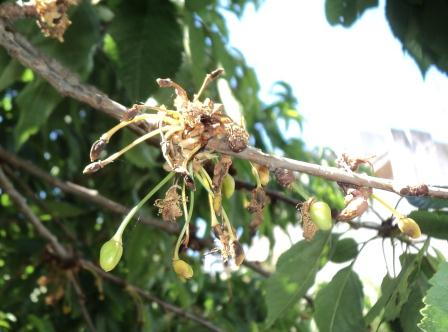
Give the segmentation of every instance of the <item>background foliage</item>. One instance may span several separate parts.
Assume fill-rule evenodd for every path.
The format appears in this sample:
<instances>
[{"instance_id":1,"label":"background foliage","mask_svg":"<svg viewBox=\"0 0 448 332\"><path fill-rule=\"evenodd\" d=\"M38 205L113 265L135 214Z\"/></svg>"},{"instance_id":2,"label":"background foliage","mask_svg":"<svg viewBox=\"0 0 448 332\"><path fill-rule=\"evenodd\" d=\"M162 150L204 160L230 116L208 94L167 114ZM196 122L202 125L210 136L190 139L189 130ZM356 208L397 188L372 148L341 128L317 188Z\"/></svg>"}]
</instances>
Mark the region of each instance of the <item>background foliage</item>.
<instances>
[{"instance_id":1,"label":"background foliage","mask_svg":"<svg viewBox=\"0 0 448 332\"><path fill-rule=\"evenodd\" d=\"M171 252L175 238L164 232L136 221L124 238L125 256L114 273L166 301L203 316L226 331L259 331L269 327L274 331L311 331L317 326L320 331L361 331L374 329L382 323L381 331L446 331L447 306L443 295L447 285L447 266L442 254L428 251L429 240L412 251L409 242L401 257L401 272L395 277L385 275L378 301L372 304L364 295L362 282L352 268L362 246L350 238L341 238L339 234L321 233L311 242L300 241L281 256L273 274L267 278L245 267L234 273L210 273L202 268L203 255L210 247L188 252L195 271L195 277L186 283L180 282L171 269ZM31 20L18 21L15 25L34 45L122 104L129 105L152 97L162 104L170 104L172 92L159 90L155 82L157 77L170 77L187 87L189 93L197 91L206 73L221 65L225 70L225 78L243 111L252 144L264 150L296 159L328 165L333 163L335 156L329 149L308 151L300 138L285 140L284 131L293 121L302 126L297 100L286 82L276 85L277 101L268 105L259 100L256 72L245 63L243 55L228 45L228 32L223 12L229 11L240 17L249 2L261 6L261 1L238 0L224 1L107 0L94 6L85 0L69 14L73 23L65 35L65 43L45 38ZM127 206L132 206L163 177L163 160L157 149L142 144L119 161L94 176L84 176L80 173L87 162L91 144L116 121L74 100L61 96L49 85L0 49L0 147L16 154L60 179L83 185ZM86 331L73 286L65 277L64 269L48 260L45 243L16 208L7 194L0 191L0 330L23 331ZM121 217L80 198L69 194L21 170L14 169L4 163L4 167L41 221L64 242L85 258L97 261L100 245L111 237ZM77 274L86 297L86 304L97 331L203 331L203 327L194 322L164 311L156 304L144 302L138 295L106 282L91 273L81 271ZM446 72L448 51L445 30L448 10L444 1L387 0L386 15L393 31L424 73L431 64ZM411 201L419 210L411 214L427 236L448 240L448 217L443 202L425 199ZM301 201L312 194L325 200L336 210L342 208L343 201L336 185L318 178L302 176L286 194ZM265 211L264 221L255 234L269 237L271 248L275 242L273 232L275 225L284 228L298 223L295 208L280 201L272 201ZM366 9L377 5L377 1L327 0L325 8L329 23L350 26ZM241 189L227 204L229 216L241 235L241 242L250 245L254 232L250 227L250 215L243 207L249 193ZM314 285L316 273L329 261L345 264L328 285ZM108 151L116 151L135 137L130 131L124 131L109 143ZM251 172L246 163L235 161L236 179L252 182ZM200 218L208 218L207 206L198 205L193 218L201 226ZM156 209L148 203L143 214L156 217ZM212 86L208 96L220 99L219 90ZM209 239L208 228L197 236ZM268 186L273 189L284 190L273 181ZM41 287L43 275L49 282ZM199 192L198 202L207 197Z\"/></svg>"}]
</instances>

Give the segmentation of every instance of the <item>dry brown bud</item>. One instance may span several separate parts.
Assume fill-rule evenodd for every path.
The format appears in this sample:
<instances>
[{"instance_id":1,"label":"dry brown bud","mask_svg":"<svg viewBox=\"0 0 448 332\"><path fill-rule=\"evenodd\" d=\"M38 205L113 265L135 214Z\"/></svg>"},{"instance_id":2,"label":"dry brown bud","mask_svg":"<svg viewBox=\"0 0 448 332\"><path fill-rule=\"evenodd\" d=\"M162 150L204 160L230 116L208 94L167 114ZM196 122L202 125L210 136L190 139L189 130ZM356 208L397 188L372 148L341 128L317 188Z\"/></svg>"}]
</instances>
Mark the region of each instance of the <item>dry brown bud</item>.
<instances>
[{"instance_id":1,"label":"dry brown bud","mask_svg":"<svg viewBox=\"0 0 448 332\"><path fill-rule=\"evenodd\" d=\"M247 147L249 136L246 130L240 126L232 122L226 125L226 130L228 137L228 143L229 147L232 151L237 153L243 151Z\"/></svg>"},{"instance_id":2,"label":"dry brown bud","mask_svg":"<svg viewBox=\"0 0 448 332\"><path fill-rule=\"evenodd\" d=\"M214 80L215 79L217 78L224 73L224 69L223 68L219 68L215 70L210 73L210 78Z\"/></svg>"},{"instance_id":3,"label":"dry brown bud","mask_svg":"<svg viewBox=\"0 0 448 332\"><path fill-rule=\"evenodd\" d=\"M101 161L96 161L98 162L94 162L86 166L83 171L83 174L89 174L97 172L99 169L103 168Z\"/></svg>"},{"instance_id":4,"label":"dry brown bud","mask_svg":"<svg viewBox=\"0 0 448 332\"><path fill-rule=\"evenodd\" d=\"M284 187L288 187L291 183L293 183L295 179L294 174L294 172L287 169L281 168L277 168L274 173L276 178L276 179L280 185Z\"/></svg>"},{"instance_id":5,"label":"dry brown bud","mask_svg":"<svg viewBox=\"0 0 448 332\"><path fill-rule=\"evenodd\" d=\"M254 163L254 165L258 173L259 178L262 185L265 186L269 183L270 177L269 170L266 166L262 165L259 165Z\"/></svg>"},{"instance_id":6,"label":"dry brown bud","mask_svg":"<svg viewBox=\"0 0 448 332\"><path fill-rule=\"evenodd\" d=\"M232 160L230 156L226 155L222 155L222 156L219 161L215 164L213 172L213 178L212 182L213 186L213 190L216 192L220 191L224 177L226 176L230 167L232 163Z\"/></svg>"},{"instance_id":7,"label":"dry brown bud","mask_svg":"<svg viewBox=\"0 0 448 332\"><path fill-rule=\"evenodd\" d=\"M90 151L90 158L91 162L93 162L98 159L100 154L104 149L107 144L106 140L100 139L93 143L93 144Z\"/></svg>"}]
</instances>

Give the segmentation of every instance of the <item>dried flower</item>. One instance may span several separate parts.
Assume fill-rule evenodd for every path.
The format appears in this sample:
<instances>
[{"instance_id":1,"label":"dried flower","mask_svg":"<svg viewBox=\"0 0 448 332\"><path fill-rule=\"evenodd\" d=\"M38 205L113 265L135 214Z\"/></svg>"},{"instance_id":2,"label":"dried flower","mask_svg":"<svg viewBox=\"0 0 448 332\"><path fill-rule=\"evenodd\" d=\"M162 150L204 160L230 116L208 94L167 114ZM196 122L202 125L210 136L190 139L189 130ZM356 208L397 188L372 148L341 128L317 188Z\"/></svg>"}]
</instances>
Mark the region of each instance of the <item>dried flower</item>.
<instances>
[{"instance_id":1,"label":"dried flower","mask_svg":"<svg viewBox=\"0 0 448 332\"><path fill-rule=\"evenodd\" d=\"M180 204L181 204L181 196L177 192L178 186L174 185L168 189L165 195L165 199L157 199L154 204L155 206L159 208L158 213L160 216L161 214L164 221L169 221L174 222L178 217L182 216L182 212Z\"/></svg>"},{"instance_id":2,"label":"dried flower","mask_svg":"<svg viewBox=\"0 0 448 332\"><path fill-rule=\"evenodd\" d=\"M276 179L278 182L282 187L287 187L292 183L295 181L294 172L287 169L281 168L276 168L274 172Z\"/></svg>"}]
</instances>

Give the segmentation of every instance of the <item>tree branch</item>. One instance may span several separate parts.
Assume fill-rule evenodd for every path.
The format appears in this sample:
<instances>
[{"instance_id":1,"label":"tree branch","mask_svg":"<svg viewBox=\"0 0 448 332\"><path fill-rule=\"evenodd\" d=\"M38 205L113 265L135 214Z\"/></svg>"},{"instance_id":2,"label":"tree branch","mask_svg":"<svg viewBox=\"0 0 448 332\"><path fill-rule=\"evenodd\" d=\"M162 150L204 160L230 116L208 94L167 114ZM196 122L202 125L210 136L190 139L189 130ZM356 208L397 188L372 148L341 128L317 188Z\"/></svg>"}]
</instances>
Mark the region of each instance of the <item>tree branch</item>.
<instances>
[{"instance_id":1,"label":"tree branch","mask_svg":"<svg viewBox=\"0 0 448 332\"><path fill-rule=\"evenodd\" d=\"M82 84L77 76L70 72L55 60L49 58L36 49L22 36L7 26L7 22L0 18L0 43L9 53L13 57L48 81L60 94L71 97L115 118L120 120L127 108L92 86ZM402 195L408 186L386 179L368 176L363 174L351 173L332 167L327 167L286 158L267 154L257 149L250 147L239 153L234 153L228 148L226 143L212 138L207 145L208 149L231 155L241 159L249 160L268 167L272 169L283 168L335 181L390 191ZM448 189L428 186L428 196L448 199ZM133 130L140 134L145 133L143 129L133 125Z\"/></svg>"},{"instance_id":2,"label":"tree branch","mask_svg":"<svg viewBox=\"0 0 448 332\"><path fill-rule=\"evenodd\" d=\"M56 236L51 233L41 222L32 211L21 194L16 190L11 182L4 173L0 163L0 186L10 197L12 201L16 204L18 208L27 218L33 225L40 236L47 240L56 254L58 256L64 260L70 259L71 256L65 247L60 244Z\"/></svg>"},{"instance_id":3,"label":"tree branch","mask_svg":"<svg viewBox=\"0 0 448 332\"><path fill-rule=\"evenodd\" d=\"M153 295L146 291L129 283L125 280L114 275L106 272L101 269L96 265L89 261L82 259L80 262L82 267L87 270L92 271L99 276L126 289L131 289L137 293L142 297L147 300L158 304L164 309L172 312L178 315L192 320L197 322L213 331L218 332L222 330L214 325L210 322L200 317L190 313L180 308L162 300L153 296Z\"/></svg>"},{"instance_id":4,"label":"tree branch","mask_svg":"<svg viewBox=\"0 0 448 332\"><path fill-rule=\"evenodd\" d=\"M393 192L399 195L403 196L403 191L412 186L406 185L386 179L357 173L350 173L342 169L318 165L283 157L267 154L260 150L252 147L248 147L243 151L239 153L233 152L228 146L226 142L217 139L213 139L208 142L207 148L215 151L234 156L241 159L248 160L267 167L272 170L282 168L311 175L320 177L329 180L366 187L374 188ZM448 199L448 189L432 186L427 186L428 190L428 196Z\"/></svg>"},{"instance_id":5,"label":"tree branch","mask_svg":"<svg viewBox=\"0 0 448 332\"><path fill-rule=\"evenodd\" d=\"M96 332L93 322L85 304L85 296L83 291L76 277L72 270L68 270L70 271L67 271L67 278L69 279L73 286L78 299L78 302L80 307L81 313L85 321L90 332Z\"/></svg>"}]
</instances>

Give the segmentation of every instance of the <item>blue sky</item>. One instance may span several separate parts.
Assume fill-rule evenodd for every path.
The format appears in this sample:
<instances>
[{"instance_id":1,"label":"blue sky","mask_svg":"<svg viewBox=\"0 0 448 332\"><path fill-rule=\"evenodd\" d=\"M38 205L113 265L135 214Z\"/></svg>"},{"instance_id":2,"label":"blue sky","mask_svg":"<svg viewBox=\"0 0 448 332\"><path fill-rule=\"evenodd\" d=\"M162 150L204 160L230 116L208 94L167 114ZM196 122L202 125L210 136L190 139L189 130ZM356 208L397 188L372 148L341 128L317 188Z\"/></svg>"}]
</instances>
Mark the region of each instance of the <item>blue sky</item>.
<instances>
[{"instance_id":1,"label":"blue sky","mask_svg":"<svg viewBox=\"0 0 448 332\"><path fill-rule=\"evenodd\" d=\"M324 1L267 0L257 12L250 5L241 20L227 14L231 37L231 45L242 51L249 65L254 67L260 81L262 89L260 97L266 101L273 83L280 80L290 83L299 101L298 111L306 118L303 134L296 130L290 135L301 135L309 146L328 146L339 152L363 151L356 139L360 132L374 132L386 136L391 128L422 130L431 133L435 141L448 142L448 135L444 125L448 122L448 78L434 68L430 68L424 80L413 59L403 52L401 44L393 35L385 18L383 0L378 8L369 10L349 29L330 26L325 18Z\"/></svg>"}]
</instances>

